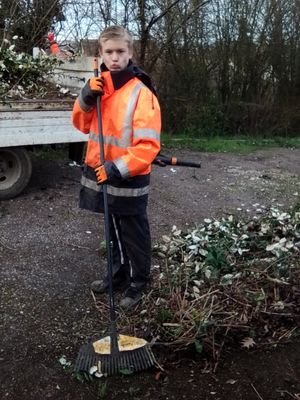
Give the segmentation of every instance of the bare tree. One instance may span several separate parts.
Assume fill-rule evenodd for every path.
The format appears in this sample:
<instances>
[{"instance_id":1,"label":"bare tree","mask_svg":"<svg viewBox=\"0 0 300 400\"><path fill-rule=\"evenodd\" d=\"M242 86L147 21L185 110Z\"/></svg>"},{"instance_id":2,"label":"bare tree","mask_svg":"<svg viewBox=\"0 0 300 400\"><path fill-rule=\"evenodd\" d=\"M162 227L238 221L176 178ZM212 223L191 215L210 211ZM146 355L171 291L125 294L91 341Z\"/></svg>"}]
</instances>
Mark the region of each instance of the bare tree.
<instances>
[{"instance_id":1,"label":"bare tree","mask_svg":"<svg viewBox=\"0 0 300 400\"><path fill-rule=\"evenodd\" d=\"M53 25L60 38L79 41L84 38L97 38L103 29L112 24L124 25L133 33L136 44L135 61L153 76L158 87L163 107L165 130L189 130L199 134L215 132L288 132L299 125L300 69L300 0L105 0L2 0L0 4L0 26L2 38L22 30L29 46L40 42L49 28Z\"/></svg>"},{"instance_id":2,"label":"bare tree","mask_svg":"<svg viewBox=\"0 0 300 400\"><path fill-rule=\"evenodd\" d=\"M52 25L64 19L62 11L64 0L3 0L0 4L0 26L2 39L5 38L10 38L16 35L23 38L21 43L19 41L20 50L27 51L31 51L32 47L44 44L46 34Z\"/></svg>"}]
</instances>

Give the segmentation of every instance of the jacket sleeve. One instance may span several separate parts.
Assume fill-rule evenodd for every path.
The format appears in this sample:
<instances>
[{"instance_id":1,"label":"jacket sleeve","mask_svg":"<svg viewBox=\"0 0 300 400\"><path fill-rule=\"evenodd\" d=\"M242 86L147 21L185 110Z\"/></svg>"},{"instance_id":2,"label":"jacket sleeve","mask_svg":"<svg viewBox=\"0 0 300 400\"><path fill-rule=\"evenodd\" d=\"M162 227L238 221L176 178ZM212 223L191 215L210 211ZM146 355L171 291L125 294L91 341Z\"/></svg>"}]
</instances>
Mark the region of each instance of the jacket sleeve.
<instances>
[{"instance_id":1,"label":"jacket sleeve","mask_svg":"<svg viewBox=\"0 0 300 400\"><path fill-rule=\"evenodd\" d=\"M86 111L81 107L80 102L80 98L77 98L74 104L72 114L72 122L75 128L76 128L87 135L90 131L90 127L94 112L95 112L95 108L94 107L88 111Z\"/></svg>"},{"instance_id":2,"label":"jacket sleeve","mask_svg":"<svg viewBox=\"0 0 300 400\"><path fill-rule=\"evenodd\" d=\"M146 171L147 169L151 170L151 164L160 150L161 115L159 103L155 95L147 88L143 87L140 92L133 117L132 145L128 147L125 155L113 161L119 170L122 177L126 178L131 176L135 176Z\"/></svg>"}]
</instances>

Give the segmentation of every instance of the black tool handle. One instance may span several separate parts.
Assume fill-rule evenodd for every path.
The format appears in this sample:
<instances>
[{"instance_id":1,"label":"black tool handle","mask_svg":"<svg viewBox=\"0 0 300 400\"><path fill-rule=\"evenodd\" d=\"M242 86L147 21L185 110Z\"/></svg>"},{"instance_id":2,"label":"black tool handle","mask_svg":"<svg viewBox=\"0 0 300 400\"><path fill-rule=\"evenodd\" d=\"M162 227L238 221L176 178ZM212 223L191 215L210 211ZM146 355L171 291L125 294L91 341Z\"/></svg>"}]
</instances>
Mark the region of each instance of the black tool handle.
<instances>
[{"instance_id":1,"label":"black tool handle","mask_svg":"<svg viewBox=\"0 0 300 400\"><path fill-rule=\"evenodd\" d=\"M152 163L158 165L163 166L170 165L187 167L200 168L201 168L201 163L197 162L190 161L179 159L178 159L175 157L170 157L162 155L158 155L154 160Z\"/></svg>"},{"instance_id":2,"label":"black tool handle","mask_svg":"<svg viewBox=\"0 0 300 400\"><path fill-rule=\"evenodd\" d=\"M112 242L110 239L109 214L108 207L107 189L107 185L105 182L102 186L103 193L104 213L104 227L106 244L107 260L107 269L109 289L110 323L110 334L111 344L110 342L111 355L116 355L119 353L116 323L115 298L114 300L113 286L112 279L113 279L112 272ZM105 161L104 144L103 131L101 109L101 99L99 95L97 98L97 115L99 136L100 154L100 164L104 165ZM95 57L93 68L95 78L99 75L98 66L98 61Z\"/></svg>"}]
</instances>

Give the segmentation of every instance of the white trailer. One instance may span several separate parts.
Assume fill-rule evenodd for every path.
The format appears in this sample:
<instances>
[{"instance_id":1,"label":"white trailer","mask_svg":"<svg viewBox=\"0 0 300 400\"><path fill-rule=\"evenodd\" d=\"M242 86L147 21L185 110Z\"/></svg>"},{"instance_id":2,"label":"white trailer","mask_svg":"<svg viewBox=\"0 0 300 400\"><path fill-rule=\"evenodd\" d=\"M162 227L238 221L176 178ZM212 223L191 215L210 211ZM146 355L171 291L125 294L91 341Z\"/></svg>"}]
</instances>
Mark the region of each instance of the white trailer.
<instances>
[{"instance_id":1,"label":"white trailer","mask_svg":"<svg viewBox=\"0 0 300 400\"><path fill-rule=\"evenodd\" d=\"M52 100L33 100L7 101L0 103L0 200L12 198L20 194L24 189L30 180L32 169L32 165L28 150L34 146L50 144L83 142L87 140L87 135L82 134L72 126L71 119L71 112L74 100L50 99ZM64 62L60 68L56 70L55 81L60 83L61 86L69 88L75 95L92 74L92 57L83 57L85 58L70 62Z\"/></svg>"}]
</instances>

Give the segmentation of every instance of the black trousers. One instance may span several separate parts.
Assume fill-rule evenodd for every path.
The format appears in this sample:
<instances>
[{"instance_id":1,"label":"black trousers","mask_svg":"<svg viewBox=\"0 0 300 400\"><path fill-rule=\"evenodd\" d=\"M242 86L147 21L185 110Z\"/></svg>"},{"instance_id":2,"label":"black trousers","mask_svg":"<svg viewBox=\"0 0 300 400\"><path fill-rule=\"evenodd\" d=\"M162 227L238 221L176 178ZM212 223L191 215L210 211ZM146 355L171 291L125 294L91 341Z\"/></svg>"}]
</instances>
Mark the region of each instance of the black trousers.
<instances>
[{"instance_id":1,"label":"black trousers","mask_svg":"<svg viewBox=\"0 0 300 400\"><path fill-rule=\"evenodd\" d=\"M117 215L115 214L109 215L110 233L110 239L112 242L112 273L114 282L125 281L130 282L131 287L134 287L138 290L143 290L149 281L150 277L151 257L151 237L147 213L134 215Z\"/></svg>"}]
</instances>

